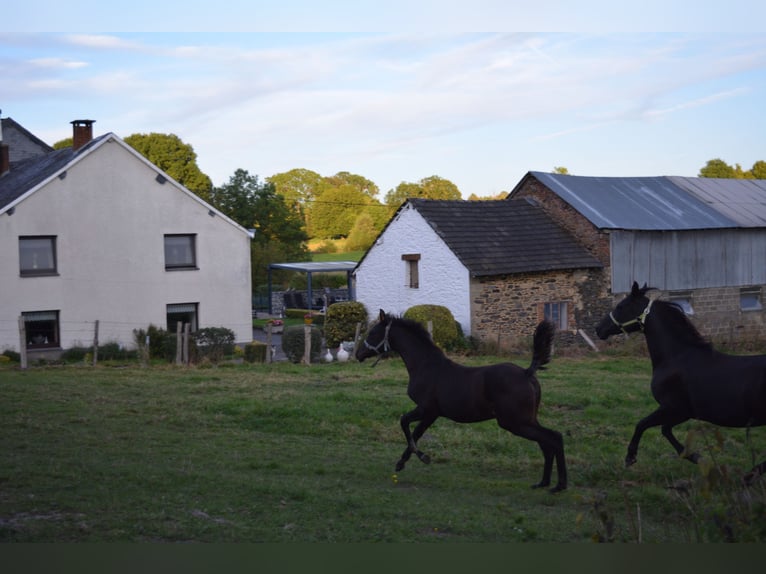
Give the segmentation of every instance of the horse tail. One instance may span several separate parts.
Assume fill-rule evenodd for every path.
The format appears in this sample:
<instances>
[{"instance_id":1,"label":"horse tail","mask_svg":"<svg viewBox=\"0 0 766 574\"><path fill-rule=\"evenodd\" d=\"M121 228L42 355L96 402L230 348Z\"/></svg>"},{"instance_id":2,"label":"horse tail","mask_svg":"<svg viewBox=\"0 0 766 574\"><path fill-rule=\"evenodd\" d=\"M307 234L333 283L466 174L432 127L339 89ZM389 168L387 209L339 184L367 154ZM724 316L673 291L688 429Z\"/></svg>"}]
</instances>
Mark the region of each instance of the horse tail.
<instances>
[{"instance_id":1,"label":"horse tail","mask_svg":"<svg viewBox=\"0 0 766 574\"><path fill-rule=\"evenodd\" d=\"M533 336L533 355L531 364L525 371L528 376L532 376L538 370L544 370L544 365L550 363L553 340L556 328L554 324L547 320L543 320L537 326Z\"/></svg>"}]
</instances>

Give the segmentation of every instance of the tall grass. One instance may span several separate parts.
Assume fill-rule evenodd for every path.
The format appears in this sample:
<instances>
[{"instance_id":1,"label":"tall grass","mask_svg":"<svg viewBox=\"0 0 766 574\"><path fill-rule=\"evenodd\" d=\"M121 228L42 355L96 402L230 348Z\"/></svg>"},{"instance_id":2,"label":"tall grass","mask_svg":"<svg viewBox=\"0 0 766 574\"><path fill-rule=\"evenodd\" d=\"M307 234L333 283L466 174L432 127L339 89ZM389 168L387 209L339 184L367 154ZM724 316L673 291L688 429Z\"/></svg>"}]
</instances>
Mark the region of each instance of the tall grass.
<instances>
[{"instance_id":1,"label":"tall grass","mask_svg":"<svg viewBox=\"0 0 766 574\"><path fill-rule=\"evenodd\" d=\"M678 458L656 428L644 434L637 464L626 470L622 462L635 422L655 407L648 388L649 367L645 358L557 358L539 376L544 391L540 422L563 433L570 475L570 490L556 495L528 488L542 476L542 456L536 444L507 434L492 421L467 426L440 419L421 440L421 448L432 456L431 466L414 459L398 474L392 468L405 446L397 418L413 406L406 395L406 372L400 360L386 360L373 369L369 364L291 365L233 365L210 368L108 366L92 367L0 368L0 540L30 542L160 541L253 542L453 541L458 542L689 542L766 540L765 478L746 488L739 479L756 461L766 459L766 431L721 429L695 422L682 426L678 436L694 441L706 460L698 467Z\"/></svg>"}]
</instances>

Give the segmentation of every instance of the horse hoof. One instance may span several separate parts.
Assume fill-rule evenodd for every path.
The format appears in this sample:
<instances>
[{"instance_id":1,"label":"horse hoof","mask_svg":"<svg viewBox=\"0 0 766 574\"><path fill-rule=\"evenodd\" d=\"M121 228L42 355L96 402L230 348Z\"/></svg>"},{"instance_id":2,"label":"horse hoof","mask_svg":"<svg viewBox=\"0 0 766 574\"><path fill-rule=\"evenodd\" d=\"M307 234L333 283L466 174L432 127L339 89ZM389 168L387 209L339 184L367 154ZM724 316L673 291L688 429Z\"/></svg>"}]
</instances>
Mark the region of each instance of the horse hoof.
<instances>
[{"instance_id":1,"label":"horse hoof","mask_svg":"<svg viewBox=\"0 0 766 574\"><path fill-rule=\"evenodd\" d=\"M551 494L555 494L562 491L566 490L567 486L558 484L555 487L550 489L549 491Z\"/></svg>"},{"instance_id":2,"label":"horse hoof","mask_svg":"<svg viewBox=\"0 0 766 574\"><path fill-rule=\"evenodd\" d=\"M691 454L686 457L689 461L695 464L698 464L700 458L699 454L695 452Z\"/></svg>"},{"instance_id":3,"label":"horse hoof","mask_svg":"<svg viewBox=\"0 0 766 574\"><path fill-rule=\"evenodd\" d=\"M627 468L635 464L636 460L637 460L635 456L627 456L625 460L625 467Z\"/></svg>"},{"instance_id":4,"label":"horse hoof","mask_svg":"<svg viewBox=\"0 0 766 574\"><path fill-rule=\"evenodd\" d=\"M540 482L532 485L531 488L534 489L544 488L549 486L550 485L550 481L542 481Z\"/></svg>"},{"instance_id":5,"label":"horse hoof","mask_svg":"<svg viewBox=\"0 0 766 574\"><path fill-rule=\"evenodd\" d=\"M430 464L431 462L430 456L424 453L420 452L419 451L418 456L421 461L426 464Z\"/></svg>"},{"instance_id":6,"label":"horse hoof","mask_svg":"<svg viewBox=\"0 0 766 574\"><path fill-rule=\"evenodd\" d=\"M405 464L402 460L398 461L395 467L395 471L398 472L404 469Z\"/></svg>"}]
</instances>

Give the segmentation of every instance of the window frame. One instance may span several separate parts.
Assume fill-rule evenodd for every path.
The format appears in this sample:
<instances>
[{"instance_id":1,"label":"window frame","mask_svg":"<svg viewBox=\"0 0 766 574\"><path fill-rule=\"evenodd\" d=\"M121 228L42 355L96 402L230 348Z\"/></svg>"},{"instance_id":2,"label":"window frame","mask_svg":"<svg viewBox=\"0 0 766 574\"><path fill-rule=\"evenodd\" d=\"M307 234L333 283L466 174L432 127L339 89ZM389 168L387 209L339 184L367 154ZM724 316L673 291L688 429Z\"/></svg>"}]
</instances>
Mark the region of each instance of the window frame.
<instances>
[{"instance_id":1,"label":"window frame","mask_svg":"<svg viewBox=\"0 0 766 574\"><path fill-rule=\"evenodd\" d=\"M53 276L58 275L57 249L57 236L53 235L36 235L32 236L19 236L19 272L21 277L30 277ZM30 257L33 259L38 255L34 251L45 251L43 257L51 260L51 266L43 267L25 267L24 265L27 255L23 252L28 249L31 253ZM30 245L24 248L23 243L34 241L47 241L48 245L44 249L39 248L35 249Z\"/></svg>"},{"instance_id":2,"label":"window frame","mask_svg":"<svg viewBox=\"0 0 766 574\"><path fill-rule=\"evenodd\" d=\"M569 306L567 301L549 301L542 303L542 317L547 320L551 321L559 331L565 331L569 329L569 316L568 318Z\"/></svg>"},{"instance_id":3,"label":"window frame","mask_svg":"<svg viewBox=\"0 0 766 574\"><path fill-rule=\"evenodd\" d=\"M196 332L199 327L199 302L187 302L185 303L172 303L166 304L166 325L168 332L175 333L177 332L177 323L190 323L190 332ZM175 319L176 324L171 327L171 315L188 315L191 319L188 321L181 321ZM182 310L182 308L190 307L188 310Z\"/></svg>"},{"instance_id":4,"label":"window frame","mask_svg":"<svg viewBox=\"0 0 766 574\"><path fill-rule=\"evenodd\" d=\"M21 316L24 321L25 339L27 350L32 350L56 348L60 348L60 310L39 310L22 312ZM52 325L45 327L40 326L35 329L30 329L30 323L36 323L50 322ZM32 338L43 336L46 341L33 342ZM53 314L53 317L45 319L41 317L48 314ZM47 334L50 334L53 340L48 340Z\"/></svg>"},{"instance_id":5,"label":"window frame","mask_svg":"<svg viewBox=\"0 0 766 574\"><path fill-rule=\"evenodd\" d=\"M741 312L755 312L763 310L762 291L760 286L752 286L750 287L741 287L739 291L739 304ZM745 301L752 300L754 304L748 305Z\"/></svg>"},{"instance_id":6,"label":"window frame","mask_svg":"<svg viewBox=\"0 0 766 574\"><path fill-rule=\"evenodd\" d=\"M419 289L419 262L421 258L421 254L404 254L400 257L405 263L405 287L412 289Z\"/></svg>"},{"instance_id":7,"label":"window frame","mask_svg":"<svg viewBox=\"0 0 766 574\"><path fill-rule=\"evenodd\" d=\"M192 233L179 233L177 234L164 234L163 239L165 271L171 271L198 270L197 257L197 235ZM176 240L182 238L187 239L189 244L180 246L181 249L187 249L190 253L190 258L186 258L179 262L170 262L168 256L171 249L180 247L169 245L168 240ZM182 259L180 256L175 259Z\"/></svg>"}]
</instances>

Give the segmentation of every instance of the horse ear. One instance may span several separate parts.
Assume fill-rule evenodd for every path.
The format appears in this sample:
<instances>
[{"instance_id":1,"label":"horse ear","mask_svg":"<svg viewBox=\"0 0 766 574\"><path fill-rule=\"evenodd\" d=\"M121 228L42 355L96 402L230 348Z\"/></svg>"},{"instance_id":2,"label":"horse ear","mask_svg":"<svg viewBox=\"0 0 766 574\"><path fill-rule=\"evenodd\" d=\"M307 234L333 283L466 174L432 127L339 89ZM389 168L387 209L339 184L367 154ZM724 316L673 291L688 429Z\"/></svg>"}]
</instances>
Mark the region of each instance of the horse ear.
<instances>
[{"instance_id":1,"label":"horse ear","mask_svg":"<svg viewBox=\"0 0 766 574\"><path fill-rule=\"evenodd\" d=\"M386 315L383 309L380 309L379 314L379 320L380 322L384 322L386 319Z\"/></svg>"},{"instance_id":2,"label":"horse ear","mask_svg":"<svg viewBox=\"0 0 766 574\"><path fill-rule=\"evenodd\" d=\"M631 295L635 296L639 296L641 295L641 291L637 282L635 281L634 281L632 286Z\"/></svg>"}]
</instances>

